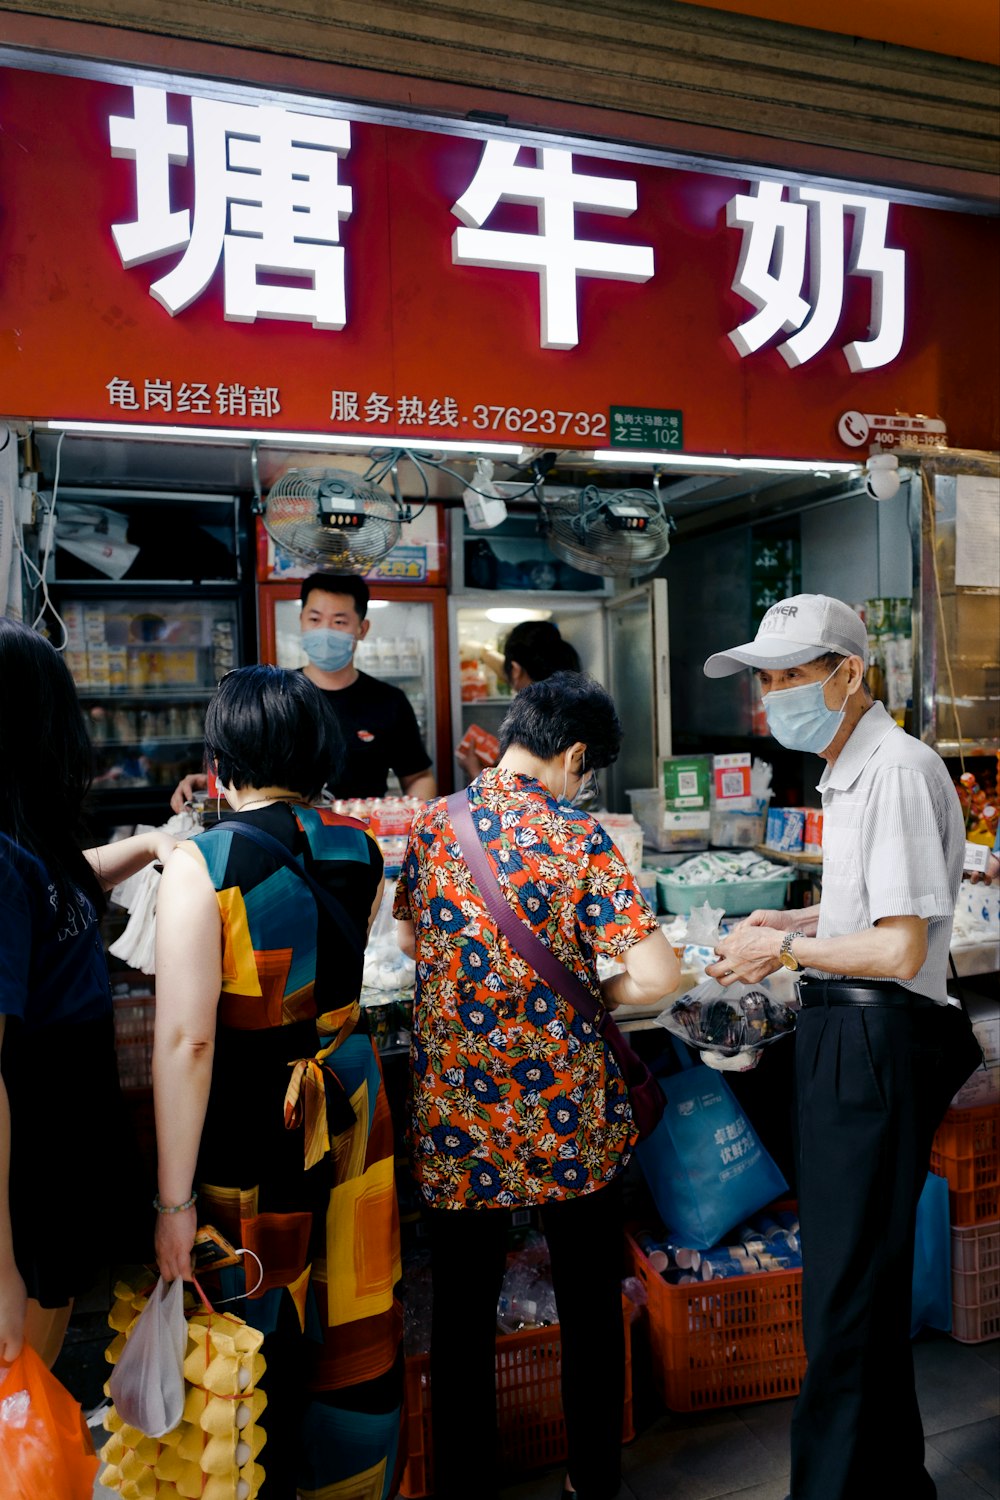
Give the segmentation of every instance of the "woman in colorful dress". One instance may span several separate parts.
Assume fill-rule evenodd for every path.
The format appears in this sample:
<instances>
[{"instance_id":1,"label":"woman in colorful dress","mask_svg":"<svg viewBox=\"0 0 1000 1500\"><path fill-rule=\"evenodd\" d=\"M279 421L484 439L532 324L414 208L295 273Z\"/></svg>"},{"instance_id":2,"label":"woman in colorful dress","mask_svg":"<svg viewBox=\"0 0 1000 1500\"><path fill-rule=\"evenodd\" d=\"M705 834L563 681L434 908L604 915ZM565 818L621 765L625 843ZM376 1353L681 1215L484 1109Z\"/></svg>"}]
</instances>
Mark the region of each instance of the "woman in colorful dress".
<instances>
[{"instance_id":1,"label":"woman in colorful dress","mask_svg":"<svg viewBox=\"0 0 1000 1500\"><path fill-rule=\"evenodd\" d=\"M383 890L380 848L361 823L309 805L345 751L336 718L322 695L302 674L259 665L227 673L206 715L206 750L233 812L214 827L179 848L163 875L157 913L157 1007L153 1067L159 1161L156 1248L162 1276L190 1278L196 1227L210 1223L234 1245L252 1251L260 1263L240 1261L238 1313L264 1333L263 1500L294 1500L295 1495L384 1500L395 1492L402 1391L401 1314L393 1291L400 1274L391 1123L378 1060L359 1007L364 945ZM314 893L303 871L327 894Z\"/></svg>"},{"instance_id":2,"label":"woman in colorful dress","mask_svg":"<svg viewBox=\"0 0 1000 1500\"><path fill-rule=\"evenodd\" d=\"M496 1495L494 1350L497 1301L504 1275L511 1210L538 1206L547 1239L562 1338L562 1382L569 1455L566 1490L585 1500L608 1500L619 1490L624 1368L621 1296L622 1208L620 1177L635 1142L629 1100L617 1063L593 1028L516 953L500 933L460 856L445 800L417 813L394 902L402 946L417 958L411 1135L414 1171L429 1213L433 1290L431 1356L436 1494L439 1500ZM483 771L466 791L476 828L503 892L515 912L608 1008L653 1002L677 987L678 962L619 852L596 820L575 808L598 770L616 759L623 733L611 698L597 683L577 673L560 673L520 691L500 728L501 763ZM617 958L625 970L599 983L596 962L599 954Z\"/></svg>"},{"instance_id":3,"label":"woman in colorful dress","mask_svg":"<svg viewBox=\"0 0 1000 1500\"><path fill-rule=\"evenodd\" d=\"M112 997L99 926L105 892L156 858L166 859L175 841L160 830L84 851L83 809L91 777L91 744L70 673L50 642L22 623L0 617L0 953L0 1366L12 1362L26 1339L50 1366L59 1352L75 1298L92 1287L113 1256L139 1255L148 1227L148 1204L132 1200L142 1166L120 1092L116 1061ZM113 1213L94 1211L94 1162L109 1159L113 1148L118 1185Z\"/></svg>"}]
</instances>

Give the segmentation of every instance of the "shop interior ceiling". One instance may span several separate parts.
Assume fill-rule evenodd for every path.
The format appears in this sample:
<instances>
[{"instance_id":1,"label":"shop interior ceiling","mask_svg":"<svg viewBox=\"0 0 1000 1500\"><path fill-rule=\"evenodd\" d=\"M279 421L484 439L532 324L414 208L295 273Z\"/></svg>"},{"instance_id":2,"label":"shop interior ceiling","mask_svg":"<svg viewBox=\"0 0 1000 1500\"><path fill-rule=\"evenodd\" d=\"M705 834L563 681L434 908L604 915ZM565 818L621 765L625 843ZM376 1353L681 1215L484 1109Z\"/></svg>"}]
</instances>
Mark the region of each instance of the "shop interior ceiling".
<instances>
[{"instance_id":1,"label":"shop interior ceiling","mask_svg":"<svg viewBox=\"0 0 1000 1500\"><path fill-rule=\"evenodd\" d=\"M60 460L60 486L253 494L252 456L250 443L136 439L66 433ZM660 471L660 492L676 524L676 541L722 527L769 520L864 493L860 467L856 474L827 473L818 462L814 472L778 473L748 470L737 473L691 473L673 467ZM562 452L545 480L550 493L556 486L564 490L594 484L605 490L649 487L653 471L624 463L620 469L588 462L586 453ZM257 453L263 492L290 468L337 468L363 473L371 462L366 452L313 450L260 443ZM475 459L447 453L443 461L461 480L435 468L424 468L431 499L459 506L464 483L474 479ZM42 486L50 489L55 469L58 433L36 429L35 439ZM404 460L398 469L402 493L415 501L423 498L423 484L413 465ZM530 482L531 474L496 460L496 480ZM511 509L531 509L531 499L509 504Z\"/></svg>"}]
</instances>

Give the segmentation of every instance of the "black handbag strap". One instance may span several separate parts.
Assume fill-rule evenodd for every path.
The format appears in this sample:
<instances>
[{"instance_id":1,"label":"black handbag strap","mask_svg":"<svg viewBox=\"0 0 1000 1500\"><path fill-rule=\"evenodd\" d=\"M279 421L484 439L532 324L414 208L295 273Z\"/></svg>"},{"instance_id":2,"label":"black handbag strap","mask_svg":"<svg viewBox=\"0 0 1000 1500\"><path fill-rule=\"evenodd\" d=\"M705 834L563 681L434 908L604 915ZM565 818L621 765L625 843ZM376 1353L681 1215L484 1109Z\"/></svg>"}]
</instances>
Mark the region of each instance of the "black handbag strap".
<instances>
[{"instance_id":1,"label":"black handbag strap","mask_svg":"<svg viewBox=\"0 0 1000 1500\"><path fill-rule=\"evenodd\" d=\"M345 907L333 894L323 888L308 872L294 855L278 840L261 828L227 818L206 831L208 835L219 830L229 831L249 839L272 855L275 860L301 878L310 889L319 907L324 910L347 940L356 957L363 962L365 947Z\"/></svg>"}]
</instances>

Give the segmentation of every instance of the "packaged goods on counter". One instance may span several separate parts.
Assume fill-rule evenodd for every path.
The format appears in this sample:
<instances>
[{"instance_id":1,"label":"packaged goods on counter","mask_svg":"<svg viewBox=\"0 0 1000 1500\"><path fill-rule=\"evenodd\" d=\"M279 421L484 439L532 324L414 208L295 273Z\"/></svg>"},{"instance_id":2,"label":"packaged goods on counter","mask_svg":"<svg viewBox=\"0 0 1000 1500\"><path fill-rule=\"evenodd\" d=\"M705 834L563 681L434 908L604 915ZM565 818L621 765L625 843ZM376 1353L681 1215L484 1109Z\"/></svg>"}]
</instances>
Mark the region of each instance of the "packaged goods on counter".
<instances>
[{"instance_id":1,"label":"packaged goods on counter","mask_svg":"<svg viewBox=\"0 0 1000 1500\"><path fill-rule=\"evenodd\" d=\"M760 844L764 838L768 805L772 796L771 785L772 769L770 764L744 753L715 755L712 759L713 769L710 824L710 842L712 846L725 848L738 847L748 848Z\"/></svg>"},{"instance_id":2,"label":"packaged goods on counter","mask_svg":"<svg viewBox=\"0 0 1000 1500\"><path fill-rule=\"evenodd\" d=\"M804 843L803 847L806 854L821 855L822 851L823 823L823 809L811 809L806 810L804 826Z\"/></svg>"},{"instance_id":3,"label":"packaged goods on counter","mask_svg":"<svg viewBox=\"0 0 1000 1500\"><path fill-rule=\"evenodd\" d=\"M802 808L771 808L767 817L765 844L776 851L795 853L803 851L805 830L806 810Z\"/></svg>"},{"instance_id":4,"label":"packaged goods on counter","mask_svg":"<svg viewBox=\"0 0 1000 1500\"><path fill-rule=\"evenodd\" d=\"M676 867L658 876L657 881L661 903L667 911L683 914L706 902L720 906L727 915L745 915L758 908L779 908L784 905L787 883L794 873L786 867L777 865L750 851L709 851L692 857Z\"/></svg>"}]
</instances>

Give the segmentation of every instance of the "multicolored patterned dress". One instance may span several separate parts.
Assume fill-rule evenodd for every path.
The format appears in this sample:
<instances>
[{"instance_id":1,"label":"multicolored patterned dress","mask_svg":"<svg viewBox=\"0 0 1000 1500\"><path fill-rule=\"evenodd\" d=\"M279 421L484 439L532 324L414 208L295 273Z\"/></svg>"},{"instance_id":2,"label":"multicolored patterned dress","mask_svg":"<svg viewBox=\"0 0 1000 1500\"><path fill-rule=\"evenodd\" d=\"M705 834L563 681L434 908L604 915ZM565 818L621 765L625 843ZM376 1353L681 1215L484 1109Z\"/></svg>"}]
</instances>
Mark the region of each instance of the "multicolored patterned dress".
<instances>
[{"instance_id":1,"label":"multicolored patterned dress","mask_svg":"<svg viewBox=\"0 0 1000 1500\"><path fill-rule=\"evenodd\" d=\"M412 1052L413 1082L411 1137L413 1167L425 1202L437 1208L517 1207L582 1196L611 1181L626 1166L634 1139L630 1107L617 1063L595 1031L516 954L498 931L460 857L445 801L437 800L416 816L395 898L395 916L415 923L417 979ZM558 803L539 781L502 769L485 769L467 790L473 818L505 895L516 911L596 995L598 953L619 957L657 928L657 922L617 849L595 818Z\"/></svg>"},{"instance_id":2,"label":"multicolored patterned dress","mask_svg":"<svg viewBox=\"0 0 1000 1500\"><path fill-rule=\"evenodd\" d=\"M401 1274L392 1128L376 1050L360 1016L361 962L300 878L249 840L227 831L227 821L194 839L217 892L223 927L223 981L218 1013L213 1078L198 1164L199 1222L212 1224L237 1245L254 1251L263 1265L263 1285L232 1308L265 1334L265 1442L260 1461L268 1475L261 1497L337 1500L385 1500L396 1491L402 1392L401 1308L393 1293ZM345 907L362 941L383 870L380 850L362 824L328 811L277 804L234 816L279 839ZM242 1260L248 1271L221 1271L222 1296L255 1284L256 1265Z\"/></svg>"}]
</instances>

